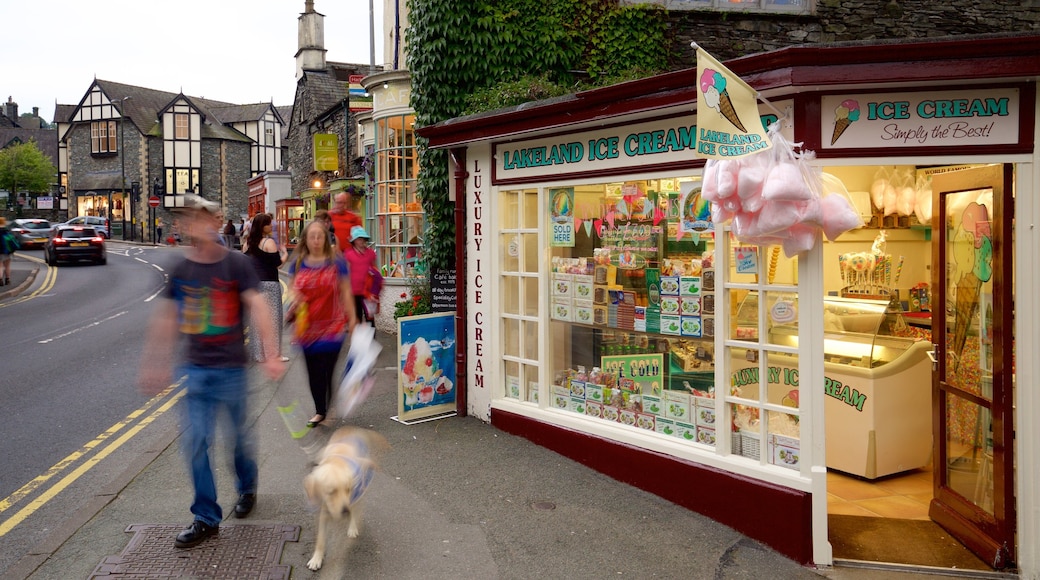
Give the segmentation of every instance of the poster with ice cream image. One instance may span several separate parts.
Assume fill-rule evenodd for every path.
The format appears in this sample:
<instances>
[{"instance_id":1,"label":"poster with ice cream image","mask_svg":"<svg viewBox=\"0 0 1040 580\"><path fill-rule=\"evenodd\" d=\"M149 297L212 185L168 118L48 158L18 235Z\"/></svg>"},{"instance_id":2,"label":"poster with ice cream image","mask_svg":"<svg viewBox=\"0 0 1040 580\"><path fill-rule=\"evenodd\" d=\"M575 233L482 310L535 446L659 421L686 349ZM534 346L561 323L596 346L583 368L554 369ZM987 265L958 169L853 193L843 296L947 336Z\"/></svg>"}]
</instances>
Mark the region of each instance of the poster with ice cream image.
<instances>
[{"instance_id":1,"label":"poster with ice cream image","mask_svg":"<svg viewBox=\"0 0 1040 580\"><path fill-rule=\"evenodd\" d=\"M398 415L395 419L404 423L440 416L449 416L456 411L456 375L454 362L456 349L455 312L425 315L398 318L398 348L399 370Z\"/></svg>"},{"instance_id":2,"label":"poster with ice cream image","mask_svg":"<svg viewBox=\"0 0 1040 580\"><path fill-rule=\"evenodd\" d=\"M757 92L698 45L697 56L698 101L696 150L698 157L713 159L734 159L769 149L772 145L759 114L757 103Z\"/></svg>"}]
</instances>

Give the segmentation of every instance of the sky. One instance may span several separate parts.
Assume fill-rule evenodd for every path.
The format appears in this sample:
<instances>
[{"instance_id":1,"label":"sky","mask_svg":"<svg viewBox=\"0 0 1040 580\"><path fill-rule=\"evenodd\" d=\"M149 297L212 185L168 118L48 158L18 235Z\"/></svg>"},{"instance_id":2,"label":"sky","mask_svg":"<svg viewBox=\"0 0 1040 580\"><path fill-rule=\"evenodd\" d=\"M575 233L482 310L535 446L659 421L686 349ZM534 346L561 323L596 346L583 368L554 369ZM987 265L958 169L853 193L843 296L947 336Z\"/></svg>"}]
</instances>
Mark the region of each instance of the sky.
<instances>
[{"instance_id":1,"label":"sky","mask_svg":"<svg viewBox=\"0 0 1040 580\"><path fill-rule=\"evenodd\" d=\"M16 0L2 3L3 34L0 39L0 98L5 104L10 96L23 114L38 106L41 117L52 123L56 103L78 105L94 78L237 104L272 102L277 106L292 105L295 93L295 56L298 46L298 17L304 10L305 0ZM324 15L324 38L328 61L370 64L369 2L362 0L314 0L315 11ZM382 65L382 0L374 0L376 31L375 64Z\"/></svg>"}]
</instances>

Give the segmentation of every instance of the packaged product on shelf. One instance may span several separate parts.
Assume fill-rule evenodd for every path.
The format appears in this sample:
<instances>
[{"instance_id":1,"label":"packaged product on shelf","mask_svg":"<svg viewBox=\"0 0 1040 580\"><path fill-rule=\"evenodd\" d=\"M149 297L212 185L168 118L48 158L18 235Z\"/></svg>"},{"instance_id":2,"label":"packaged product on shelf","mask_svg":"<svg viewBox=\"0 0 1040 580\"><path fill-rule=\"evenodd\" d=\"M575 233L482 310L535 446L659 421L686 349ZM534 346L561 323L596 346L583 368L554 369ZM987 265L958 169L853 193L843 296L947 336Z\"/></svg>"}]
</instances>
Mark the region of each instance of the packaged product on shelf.
<instances>
[{"instance_id":1,"label":"packaged product on shelf","mask_svg":"<svg viewBox=\"0 0 1040 580\"><path fill-rule=\"evenodd\" d=\"M693 424L676 420L674 424L676 431L676 436L686 441L697 441L697 427Z\"/></svg>"},{"instance_id":2,"label":"packaged product on shelf","mask_svg":"<svg viewBox=\"0 0 1040 580\"><path fill-rule=\"evenodd\" d=\"M601 418L603 414L603 410L604 406L600 403L592 401L586 400L585 405L586 415L597 418Z\"/></svg>"},{"instance_id":3,"label":"packaged product on shelf","mask_svg":"<svg viewBox=\"0 0 1040 580\"><path fill-rule=\"evenodd\" d=\"M594 307L590 301L588 304L578 303L581 301L575 301L572 314L573 322L576 322L584 324L594 324Z\"/></svg>"},{"instance_id":4,"label":"packaged product on shelf","mask_svg":"<svg viewBox=\"0 0 1040 580\"><path fill-rule=\"evenodd\" d=\"M651 431L655 430L656 418L653 414L642 412L636 412L636 426L642 429L651 430Z\"/></svg>"},{"instance_id":5,"label":"packaged product on shelf","mask_svg":"<svg viewBox=\"0 0 1040 580\"><path fill-rule=\"evenodd\" d=\"M572 274L562 273L557 273L552 274L552 295L554 299L559 298L571 299L574 295L574 283Z\"/></svg>"},{"instance_id":6,"label":"packaged product on shelf","mask_svg":"<svg viewBox=\"0 0 1040 580\"><path fill-rule=\"evenodd\" d=\"M679 298L679 314L685 316L699 316L702 311L702 299L698 296L683 296Z\"/></svg>"},{"instance_id":7,"label":"packaged product on shelf","mask_svg":"<svg viewBox=\"0 0 1040 580\"><path fill-rule=\"evenodd\" d=\"M604 403L604 386L600 384L587 383L585 384L584 393L585 399L590 402Z\"/></svg>"},{"instance_id":8,"label":"packaged product on shelf","mask_svg":"<svg viewBox=\"0 0 1040 580\"><path fill-rule=\"evenodd\" d=\"M566 299L555 299L555 297L551 305L551 317L556 320L574 322L573 306L571 301Z\"/></svg>"},{"instance_id":9,"label":"packaged product on shelf","mask_svg":"<svg viewBox=\"0 0 1040 580\"><path fill-rule=\"evenodd\" d=\"M646 332L650 333L659 334L661 333L661 312L659 306L655 306L651 305L646 308Z\"/></svg>"},{"instance_id":10,"label":"packaged product on shelf","mask_svg":"<svg viewBox=\"0 0 1040 580\"><path fill-rule=\"evenodd\" d=\"M552 407L560 409L567 409L570 401L570 393L568 387L562 387L553 385L552 401Z\"/></svg>"},{"instance_id":11,"label":"packaged product on shelf","mask_svg":"<svg viewBox=\"0 0 1040 580\"><path fill-rule=\"evenodd\" d=\"M681 276L679 281L680 287L679 292L680 296L698 296L701 294L702 282L702 278L698 276Z\"/></svg>"},{"instance_id":12,"label":"packaged product on shelf","mask_svg":"<svg viewBox=\"0 0 1040 580\"><path fill-rule=\"evenodd\" d=\"M572 378L569 383L569 387L570 395L575 397L585 398L585 390L586 382Z\"/></svg>"},{"instance_id":13,"label":"packaged product on shelf","mask_svg":"<svg viewBox=\"0 0 1040 580\"><path fill-rule=\"evenodd\" d=\"M702 295L701 300L701 309L703 314L715 314L715 298L714 294L707 293Z\"/></svg>"},{"instance_id":14,"label":"packaged product on shelf","mask_svg":"<svg viewBox=\"0 0 1040 580\"><path fill-rule=\"evenodd\" d=\"M576 397L571 396L569 400L567 408L569 411L584 415L586 413L585 406L585 402L584 398Z\"/></svg>"},{"instance_id":15,"label":"packaged product on shelf","mask_svg":"<svg viewBox=\"0 0 1040 580\"><path fill-rule=\"evenodd\" d=\"M707 267L702 271L702 276L701 285L702 291L715 291L715 273L714 269L708 269Z\"/></svg>"},{"instance_id":16,"label":"packaged product on shelf","mask_svg":"<svg viewBox=\"0 0 1040 580\"><path fill-rule=\"evenodd\" d=\"M637 412L633 409L626 409L624 408L619 410L619 422L626 425L632 426L636 425Z\"/></svg>"},{"instance_id":17,"label":"packaged product on shelf","mask_svg":"<svg viewBox=\"0 0 1040 580\"><path fill-rule=\"evenodd\" d=\"M695 337L701 337L702 333L701 320L700 316L680 316L680 333L682 336Z\"/></svg>"},{"instance_id":18,"label":"packaged product on shelf","mask_svg":"<svg viewBox=\"0 0 1040 580\"><path fill-rule=\"evenodd\" d=\"M573 291L574 292L573 296L575 300L583 300L591 302L594 298L593 289L593 276L582 274L575 274L573 280L574 284Z\"/></svg>"},{"instance_id":19,"label":"packaged product on shelf","mask_svg":"<svg viewBox=\"0 0 1040 580\"><path fill-rule=\"evenodd\" d=\"M660 417L664 415L664 411L663 400L661 396L657 395L644 394L642 398L643 407L643 411Z\"/></svg>"},{"instance_id":20,"label":"packaged product on shelf","mask_svg":"<svg viewBox=\"0 0 1040 580\"><path fill-rule=\"evenodd\" d=\"M612 406L604 405L602 412L602 418L608 421L612 421L616 422L620 420L620 410L617 406Z\"/></svg>"},{"instance_id":21,"label":"packaged product on shelf","mask_svg":"<svg viewBox=\"0 0 1040 580\"><path fill-rule=\"evenodd\" d=\"M655 418L655 432L670 436L677 436L677 434L674 421L658 416Z\"/></svg>"},{"instance_id":22,"label":"packaged product on shelf","mask_svg":"<svg viewBox=\"0 0 1040 580\"><path fill-rule=\"evenodd\" d=\"M715 427L716 421L715 399L707 397L699 397L693 396L695 413L695 423L700 426Z\"/></svg>"},{"instance_id":23,"label":"packaged product on shelf","mask_svg":"<svg viewBox=\"0 0 1040 580\"><path fill-rule=\"evenodd\" d=\"M645 278L649 305L659 305L662 293L661 290L661 277L659 269L655 268L647 268L645 271Z\"/></svg>"},{"instance_id":24,"label":"packaged product on shelf","mask_svg":"<svg viewBox=\"0 0 1040 580\"><path fill-rule=\"evenodd\" d=\"M695 427L696 431L697 442L703 444L714 447L716 443L716 433L714 428L712 427L698 425Z\"/></svg>"},{"instance_id":25,"label":"packaged product on shelf","mask_svg":"<svg viewBox=\"0 0 1040 580\"><path fill-rule=\"evenodd\" d=\"M796 470L800 468L800 439L774 434L770 435L769 446L769 459L772 464Z\"/></svg>"},{"instance_id":26,"label":"packaged product on shelf","mask_svg":"<svg viewBox=\"0 0 1040 580\"><path fill-rule=\"evenodd\" d=\"M691 399L689 394L679 391L668 390L663 392L664 416L674 420L688 422L692 421Z\"/></svg>"},{"instance_id":27,"label":"packaged product on shelf","mask_svg":"<svg viewBox=\"0 0 1040 580\"><path fill-rule=\"evenodd\" d=\"M661 303L661 315L680 315L681 304L679 296L662 296Z\"/></svg>"},{"instance_id":28,"label":"packaged product on shelf","mask_svg":"<svg viewBox=\"0 0 1040 580\"><path fill-rule=\"evenodd\" d=\"M702 317L702 336L706 338L713 338L715 335L715 319L712 315L712 317Z\"/></svg>"},{"instance_id":29,"label":"packaged product on shelf","mask_svg":"<svg viewBox=\"0 0 1040 580\"><path fill-rule=\"evenodd\" d=\"M597 325L608 325L609 306L605 305L594 304L593 309L593 323Z\"/></svg>"},{"instance_id":30,"label":"packaged product on shelf","mask_svg":"<svg viewBox=\"0 0 1040 580\"><path fill-rule=\"evenodd\" d=\"M680 276L668 276L662 275L661 277L660 288L662 297L667 296L679 296L680 286Z\"/></svg>"},{"instance_id":31,"label":"packaged product on shelf","mask_svg":"<svg viewBox=\"0 0 1040 580\"><path fill-rule=\"evenodd\" d=\"M681 334L680 319L679 315L669 315L662 313L660 317L660 333L666 335L671 335L678 336Z\"/></svg>"},{"instance_id":32,"label":"packaged product on shelf","mask_svg":"<svg viewBox=\"0 0 1040 580\"><path fill-rule=\"evenodd\" d=\"M609 303L610 298L607 285L594 285L593 290L593 303L605 305Z\"/></svg>"}]
</instances>

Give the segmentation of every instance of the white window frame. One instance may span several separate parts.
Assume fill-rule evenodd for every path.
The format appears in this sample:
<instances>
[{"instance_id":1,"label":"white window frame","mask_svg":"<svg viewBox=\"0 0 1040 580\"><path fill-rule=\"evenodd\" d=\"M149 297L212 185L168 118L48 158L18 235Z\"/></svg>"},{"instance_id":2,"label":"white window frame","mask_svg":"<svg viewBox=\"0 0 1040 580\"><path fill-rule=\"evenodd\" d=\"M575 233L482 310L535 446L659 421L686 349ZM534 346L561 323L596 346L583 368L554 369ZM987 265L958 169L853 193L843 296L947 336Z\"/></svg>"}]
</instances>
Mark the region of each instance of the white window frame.
<instances>
[{"instance_id":1,"label":"white window frame","mask_svg":"<svg viewBox=\"0 0 1040 580\"><path fill-rule=\"evenodd\" d=\"M731 11L765 13L800 14L815 14L815 0L800 0L800 4L788 4L786 0L621 0L621 4L635 5L640 4L658 5L667 10L674 11Z\"/></svg>"}]
</instances>

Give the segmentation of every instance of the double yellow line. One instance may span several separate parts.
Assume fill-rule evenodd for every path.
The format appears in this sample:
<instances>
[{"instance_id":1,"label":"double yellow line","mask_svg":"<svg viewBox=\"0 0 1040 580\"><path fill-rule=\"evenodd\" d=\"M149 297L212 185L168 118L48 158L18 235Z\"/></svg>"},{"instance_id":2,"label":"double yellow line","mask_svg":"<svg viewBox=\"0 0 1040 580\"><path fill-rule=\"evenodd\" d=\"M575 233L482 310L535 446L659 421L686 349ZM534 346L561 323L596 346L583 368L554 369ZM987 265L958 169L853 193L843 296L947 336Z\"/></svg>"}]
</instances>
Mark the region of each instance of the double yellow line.
<instances>
[{"instance_id":1,"label":"double yellow line","mask_svg":"<svg viewBox=\"0 0 1040 580\"><path fill-rule=\"evenodd\" d=\"M169 410L184 396L185 389L178 389L186 377L182 377L139 408L73 453L66 457L7 497L0 501L0 514L16 506L19 502L47 484L51 480L58 477L83 457L87 456L106 441L123 431L118 437L45 490L21 509L0 523L0 537L2 537L115 451L134 436ZM143 415L143 419L134 424Z\"/></svg>"},{"instance_id":2,"label":"double yellow line","mask_svg":"<svg viewBox=\"0 0 1040 580\"><path fill-rule=\"evenodd\" d=\"M45 266L45 273L43 282L39 288L29 294L20 296L8 302L0 304L0 308L2 308L27 301L49 292L55 286L58 269L47 265L45 261L33 256L21 255L20 258Z\"/></svg>"}]
</instances>

